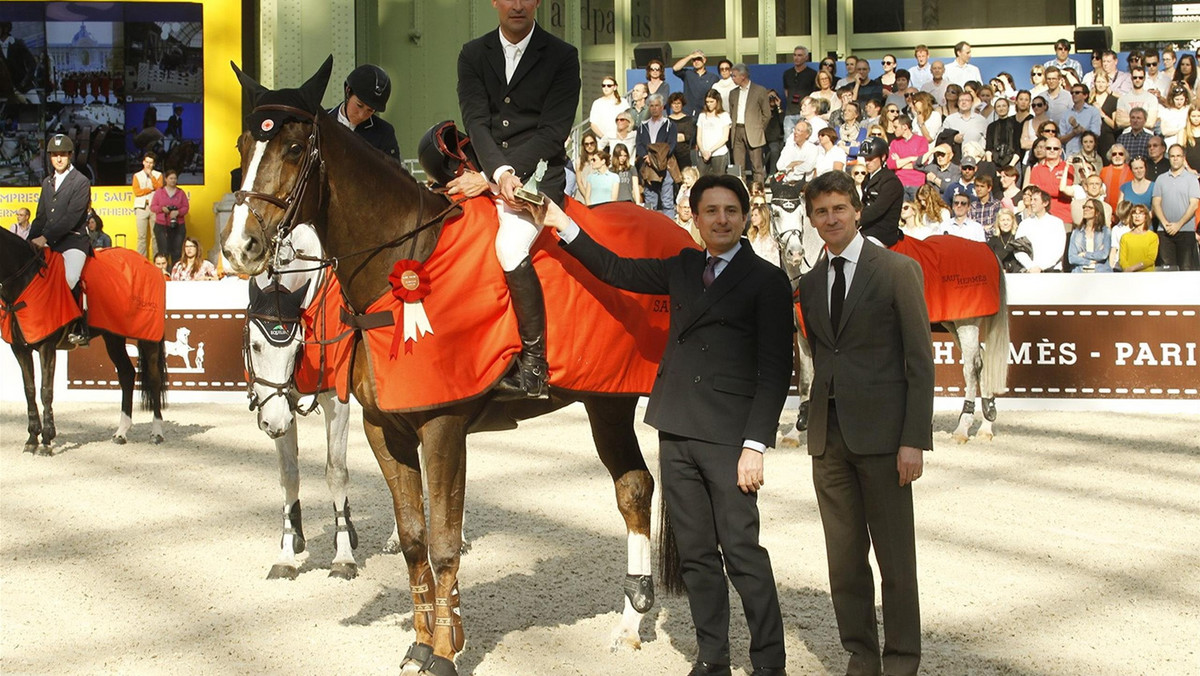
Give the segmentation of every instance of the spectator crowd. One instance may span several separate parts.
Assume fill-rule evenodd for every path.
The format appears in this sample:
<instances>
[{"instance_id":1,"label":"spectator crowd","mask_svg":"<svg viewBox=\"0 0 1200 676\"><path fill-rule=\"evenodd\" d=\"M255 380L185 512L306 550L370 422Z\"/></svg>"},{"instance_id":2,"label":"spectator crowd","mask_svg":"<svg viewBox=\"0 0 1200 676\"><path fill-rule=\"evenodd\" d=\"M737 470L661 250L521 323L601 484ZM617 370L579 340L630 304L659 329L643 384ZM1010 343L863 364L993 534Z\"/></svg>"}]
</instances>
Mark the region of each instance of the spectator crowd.
<instances>
[{"instance_id":1,"label":"spectator crowd","mask_svg":"<svg viewBox=\"0 0 1200 676\"><path fill-rule=\"evenodd\" d=\"M847 171L861 188L869 173L858 151L867 138L884 139L889 152L880 170L893 172L904 187L900 229L911 238L948 233L989 243L1009 272L1200 270L1196 230L1200 200L1200 102L1195 55L1168 50L1131 51L1123 62L1111 49L1091 53L1089 68L1072 57L1070 41L1058 40L1053 56L1030 70L1027 82L1008 72L984 73L971 61L971 45L958 42L953 60L932 61L925 45L914 48L915 68L901 69L894 54L882 57L877 75L870 60L850 55L840 63L830 56L813 65L808 48L798 45L780 83L754 83L746 66L721 59L713 70L704 52L692 52L669 66L682 83L682 91L671 92L662 60L651 60L645 78L622 98L615 78L604 78L572 166L567 190L589 205L624 199L667 214L685 228L692 224L685 195L701 175L732 173L742 178L759 201L781 183L801 184L829 171Z\"/></svg>"}]
</instances>

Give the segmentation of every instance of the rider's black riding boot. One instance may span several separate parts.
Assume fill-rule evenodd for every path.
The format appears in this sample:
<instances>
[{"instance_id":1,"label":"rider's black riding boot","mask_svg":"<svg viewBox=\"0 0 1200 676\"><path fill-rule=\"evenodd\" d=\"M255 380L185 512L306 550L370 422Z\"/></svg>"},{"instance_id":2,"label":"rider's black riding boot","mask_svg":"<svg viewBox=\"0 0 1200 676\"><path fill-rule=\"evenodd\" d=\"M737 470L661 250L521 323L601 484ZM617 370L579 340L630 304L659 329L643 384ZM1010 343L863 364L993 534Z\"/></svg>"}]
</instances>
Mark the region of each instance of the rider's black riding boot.
<instances>
[{"instance_id":1,"label":"rider's black riding boot","mask_svg":"<svg viewBox=\"0 0 1200 676\"><path fill-rule=\"evenodd\" d=\"M66 338L67 342L73 346L87 346L90 341L90 334L87 322L87 311L82 301L83 292L81 284L77 284L72 293L76 301L80 308L81 314L80 318L75 321Z\"/></svg>"},{"instance_id":2,"label":"rider's black riding boot","mask_svg":"<svg viewBox=\"0 0 1200 676\"><path fill-rule=\"evenodd\" d=\"M518 332L523 347L513 370L498 383L495 389L498 399L548 398L548 369L545 344L545 303L541 284L530 258L526 257L513 271L505 273L518 325Z\"/></svg>"}]
</instances>

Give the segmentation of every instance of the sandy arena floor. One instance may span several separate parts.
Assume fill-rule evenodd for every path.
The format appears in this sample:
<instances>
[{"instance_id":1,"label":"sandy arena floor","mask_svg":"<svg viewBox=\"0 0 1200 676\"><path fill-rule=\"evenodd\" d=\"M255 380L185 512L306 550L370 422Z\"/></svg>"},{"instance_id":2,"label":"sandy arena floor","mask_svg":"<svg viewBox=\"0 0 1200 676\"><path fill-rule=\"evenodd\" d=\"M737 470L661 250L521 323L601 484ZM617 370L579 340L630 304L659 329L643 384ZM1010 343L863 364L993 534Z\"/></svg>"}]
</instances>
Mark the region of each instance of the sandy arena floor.
<instances>
[{"instance_id":1,"label":"sandy arena floor","mask_svg":"<svg viewBox=\"0 0 1200 676\"><path fill-rule=\"evenodd\" d=\"M23 455L24 406L0 406L0 674L395 674L413 635L403 559L379 553L392 527L391 502L355 416L350 432L351 502L361 539L357 580L328 579L333 533L318 415L301 421L302 500L310 553L296 582L264 579L277 553L281 499L274 448L242 405L177 405L167 410L167 443L152 447L145 413L139 412L129 446L109 443L116 406L66 403L56 406L59 434L56 457ZM948 434L954 416L938 415L936 445L916 494L924 633L924 673L942 675L1200 674L1200 458L1195 417L1048 412L1004 414L995 441L956 446ZM595 457L581 407L524 424L520 431L472 436L468 468L467 529L474 549L462 561L461 584L468 643L458 662L462 675L686 674L696 646L684 598L663 599L643 624L643 649L610 653L607 640L620 608L626 544L607 475ZM844 673L829 596L823 541L805 450L772 450L761 500L764 545L771 551L786 623L790 674ZM735 667L748 668L745 622L735 610L732 634ZM650 466L657 466L654 431L638 425Z\"/></svg>"}]
</instances>

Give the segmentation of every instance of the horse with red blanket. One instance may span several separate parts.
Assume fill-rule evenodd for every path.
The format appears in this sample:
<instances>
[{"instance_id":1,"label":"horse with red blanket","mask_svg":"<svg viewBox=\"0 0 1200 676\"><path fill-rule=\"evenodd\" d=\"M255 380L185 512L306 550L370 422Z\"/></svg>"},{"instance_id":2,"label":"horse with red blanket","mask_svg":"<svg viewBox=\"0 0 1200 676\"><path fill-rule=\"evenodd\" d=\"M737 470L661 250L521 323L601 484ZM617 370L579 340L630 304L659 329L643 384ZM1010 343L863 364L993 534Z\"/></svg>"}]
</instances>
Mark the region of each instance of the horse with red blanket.
<instances>
[{"instance_id":1,"label":"horse with red blanket","mask_svg":"<svg viewBox=\"0 0 1200 676\"><path fill-rule=\"evenodd\" d=\"M112 441L125 444L132 422L132 408L135 374L141 381L143 407L154 411L150 440L157 444L163 440L161 411L167 384L163 338L165 315L165 283L159 270L135 252L119 248L98 249L87 261L80 279L88 300L88 325L104 338L105 348L116 369L122 392L121 417ZM29 416L28 435L24 451L37 452L39 435L44 453L49 454L52 441L57 435L52 409L56 351L69 324L81 315L64 277L62 255L49 250L40 250L8 230L0 230L0 333L10 345L22 371ZM32 354L36 349L40 358L42 413L38 410ZM126 338L136 339L138 347L138 374L126 351Z\"/></svg>"},{"instance_id":2,"label":"horse with red blanket","mask_svg":"<svg viewBox=\"0 0 1200 676\"><path fill-rule=\"evenodd\" d=\"M491 392L521 350L507 287L492 247L497 226L495 206L485 198L453 203L444 195L432 192L321 110L320 103L332 66L332 58L301 89L270 91L236 71L257 102L239 143L244 179L222 247L233 269L253 276L267 267L281 238L297 223L312 223L343 289L346 320L357 332L345 385L363 405L365 432L391 490L412 596L416 639L404 660L404 674L437 664L441 675L465 645L458 599L458 574L465 488L468 432L515 428L518 421L581 401L589 416L598 453L612 479L628 542L623 615L613 635L614 644L640 645L639 626L653 602L650 553L650 516L654 482L642 456L633 426L637 397L650 391L666 339L669 313L665 297L631 295L600 283L554 244L554 234L546 231L534 245L533 261L546 293L550 399L497 402ZM667 257L692 244L687 234L665 218L632 205L614 204L591 210L571 202L567 211L608 247L620 254ZM427 481L430 518L426 520L422 474Z\"/></svg>"}]
</instances>

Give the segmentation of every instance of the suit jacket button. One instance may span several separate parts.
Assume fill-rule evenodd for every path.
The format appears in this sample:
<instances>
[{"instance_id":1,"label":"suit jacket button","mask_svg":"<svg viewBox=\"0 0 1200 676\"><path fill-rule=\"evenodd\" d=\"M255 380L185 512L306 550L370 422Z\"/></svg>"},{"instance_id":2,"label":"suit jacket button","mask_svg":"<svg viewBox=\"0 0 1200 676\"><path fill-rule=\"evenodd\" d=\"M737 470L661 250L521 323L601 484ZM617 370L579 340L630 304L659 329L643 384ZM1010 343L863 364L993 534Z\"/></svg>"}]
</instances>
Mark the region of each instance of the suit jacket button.
<instances>
[{"instance_id":1,"label":"suit jacket button","mask_svg":"<svg viewBox=\"0 0 1200 676\"><path fill-rule=\"evenodd\" d=\"M682 344L685 342L685 338L684 337L680 337L677 341L678 344Z\"/></svg>"},{"instance_id":2,"label":"suit jacket button","mask_svg":"<svg viewBox=\"0 0 1200 676\"><path fill-rule=\"evenodd\" d=\"M835 348L834 350L834 354L837 355L841 354L840 353L840 349L839 348Z\"/></svg>"},{"instance_id":3,"label":"suit jacket button","mask_svg":"<svg viewBox=\"0 0 1200 676\"><path fill-rule=\"evenodd\" d=\"M502 126L507 127L509 126L509 121L507 120L503 120L502 122Z\"/></svg>"},{"instance_id":4,"label":"suit jacket button","mask_svg":"<svg viewBox=\"0 0 1200 676\"><path fill-rule=\"evenodd\" d=\"M507 141L502 141L501 143L501 147L506 149L509 147Z\"/></svg>"},{"instance_id":5,"label":"suit jacket button","mask_svg":"<svg viewBox=\"0 0 1200 676\"><path fill-rule=\"evenodd\" d=\"M505 97L504 99L504 103L511 103L511 98L509 97Z\"/></svg>"},{"instance_id":6,"label":"suit jacket button","mask_svg":"<svg viewBox=\"0 0 1200 676\"><path fill-rule=\"evenodd\" d=\"M700 376L696 376L695 378L694 376L694 383L699 383L701 382L701 378Z\"/></svg>"},{"instance_id":7,"label":"suit jacket button","mask_svg":"<svg viewBox=\"0 0 1200 676\"><path fill-rule=\"evenodd\" d=\"M705 344L700 347L701 351L708 351L708 349L709 349L707 344Z\"/></svg>"}]
</instances>

